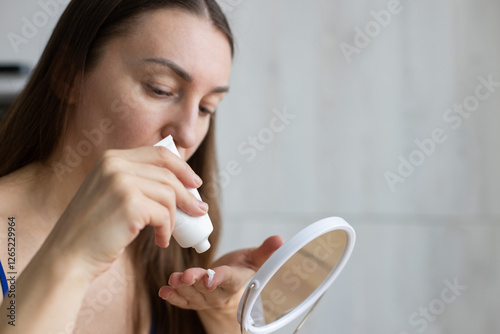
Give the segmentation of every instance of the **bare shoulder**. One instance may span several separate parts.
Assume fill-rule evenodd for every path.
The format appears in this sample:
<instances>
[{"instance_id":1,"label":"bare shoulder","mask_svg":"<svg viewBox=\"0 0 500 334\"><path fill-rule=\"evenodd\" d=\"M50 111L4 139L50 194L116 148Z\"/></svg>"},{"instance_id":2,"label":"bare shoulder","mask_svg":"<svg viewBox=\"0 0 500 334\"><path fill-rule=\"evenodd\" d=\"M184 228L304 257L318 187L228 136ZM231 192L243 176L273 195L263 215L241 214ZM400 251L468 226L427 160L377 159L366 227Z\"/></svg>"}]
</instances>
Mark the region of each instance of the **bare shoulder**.
<instances>
[{"instance_id":1,"label":"bare shoulder","mask_svg":"<svg viewBox=\"0 0 500 334\"><path fill-rule=\"evenodd\" d=\"M7 176L0 178L0 260L3 270L8 280L11 276L15 278L17 277L17 261L18 259L17 252L16 215L16 198L18 197L16 194L19 190L12 181L12 177Z\"/></svg>"},{"instance_id":2,"label":"bare shoulder","mask_svg":"<svg viewBox=\"0 0 500 334\"><path fill-rule=\"evenodd\" d=\"M8 239L13 237L16 222L15 216L20 213L19 201L18 198L22 188L18 186L13 182L13 178L9 175L0 178L0 251L0 260L4 263L6 252L6 247Z\"/></svg>"},{"instance_id":3,"label":"bare shoulder","mask_svg":"<svg viewBox=\"0 0 500 334\"><path fill-rule=\"evenodd\" d=\"M10 174L0 178L0 260L6 272L6 267L14 269L15 272L20 273L34 255L44 238L36 227L36 222L26 200L26 186L18 176Z\"/></svg>"}]
</instances>

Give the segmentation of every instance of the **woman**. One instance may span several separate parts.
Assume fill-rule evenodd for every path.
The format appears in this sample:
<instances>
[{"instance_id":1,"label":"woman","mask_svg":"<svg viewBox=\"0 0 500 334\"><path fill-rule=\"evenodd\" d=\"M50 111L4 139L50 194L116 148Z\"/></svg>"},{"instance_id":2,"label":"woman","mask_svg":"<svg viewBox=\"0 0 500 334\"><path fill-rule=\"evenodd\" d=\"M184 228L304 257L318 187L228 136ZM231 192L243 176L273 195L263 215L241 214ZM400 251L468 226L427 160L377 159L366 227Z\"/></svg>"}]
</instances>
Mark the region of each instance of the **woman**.
<instances>
[{"instance_id":1,"label":"woman","mask_svg":"<svg viewBox=\"0 0 500 334\"><path fill-rule=\"evenodd\" d=\"M220 229L220 219L215 191L214 114L217 106L228 90L233 44L230 28L218 5L212 0L73 0L61 18L28 84L6 115L0 126L0 218L6 223L0 233L1 263L7 264L7 217L15 217L16 249L15 326L8 325L9 318L2 314L1 333L240 333L235 314L244 283L283 242L279 237L270 237L258 248L233 252L212 263L212 258ZM193 216L203 215L208 210L214 224L214 232L211 237L212 249L201 256L170 241L176 207ZM182 157L178 158L164 148L151 146L168 135L172 135ZM198 188L205 202L196 200L184 187ZM215 277L210 285L204 267L215 270ZM6 297L0 309L5 310L13 300Z\"/></svg>"}]
</instances>

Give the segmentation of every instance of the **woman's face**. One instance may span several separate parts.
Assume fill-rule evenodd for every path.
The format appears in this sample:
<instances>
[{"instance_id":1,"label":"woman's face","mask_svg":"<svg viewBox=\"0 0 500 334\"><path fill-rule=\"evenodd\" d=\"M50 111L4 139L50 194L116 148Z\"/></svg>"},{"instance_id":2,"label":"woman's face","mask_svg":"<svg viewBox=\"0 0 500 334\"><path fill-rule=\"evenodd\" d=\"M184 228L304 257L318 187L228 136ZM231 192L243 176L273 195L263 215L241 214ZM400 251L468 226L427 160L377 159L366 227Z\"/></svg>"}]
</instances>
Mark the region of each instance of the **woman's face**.
<instances>
[{"instance_id":1,"label":"woman's face","mask_svg":"<svg viewBox=\"0 0 500 334\"><path fill-rule=\"evenodd\" d=\"M70 120L70 144L76 145L80 140L88 140L89 134L94 133L94 146L92 155L95 159L105 149L131 148L146 145L153 145L168 135L172 135L182 157L186 160L195 152L207 133L211 116L227 91L230 74L231 60L231 50L227 37L208 20L180 10L169 9L149 12L141 16L126 35L114 38L105 46L101 57L93 68L84 77L81 97L76 104L74 118Z\"/></svg>"}]
</instances>

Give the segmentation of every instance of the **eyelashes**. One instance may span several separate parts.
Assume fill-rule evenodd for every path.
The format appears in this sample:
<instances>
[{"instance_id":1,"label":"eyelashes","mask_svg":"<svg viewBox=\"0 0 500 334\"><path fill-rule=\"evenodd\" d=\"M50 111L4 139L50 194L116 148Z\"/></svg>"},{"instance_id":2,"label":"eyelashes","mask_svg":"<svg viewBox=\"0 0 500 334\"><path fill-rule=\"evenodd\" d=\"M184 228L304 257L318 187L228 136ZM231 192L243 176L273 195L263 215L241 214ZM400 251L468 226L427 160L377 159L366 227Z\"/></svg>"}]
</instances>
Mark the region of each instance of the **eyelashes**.
<instances>
[{"instance_id":1,"label":"eyelashes","mask_svg":"<svg viewBox=\"0 0 500 334\"><path fill-rule=\"evenodd\" d=\"M145 85L147 89L154 97L161 98L166 98L175 97L175 94L172 92L163 90L163 89L156 87L150 84ZM215 114L215 110L211 110L208 108L204 107L200 105L199 107L199 111L204 114L210 115L214 115Z\"/></svg>"},{"instance_id":2,"label":"eyelashes","mask_svg":"<svg viewBox=\"0 0 500 334\"><path fill-rule=\"evenodd\" d=\"M216 114L215 113L215 111L216 110L212 111L204 107L200 106L199 107L200 112L213 116L212 115Z\"/></svg>"},{"instance_id":3,"label":"eyelashes","mask_svg":"<svg viewBox=\"0 0 500 334\"><path fill-rule=\"evenodd\" d=\"M172 97L175 95L171 92L168 92L161 89L157 87L147 84L146 86L149 91L158 96L162 97L163 96L168 97Z\"/></svg>"}]
</instances>

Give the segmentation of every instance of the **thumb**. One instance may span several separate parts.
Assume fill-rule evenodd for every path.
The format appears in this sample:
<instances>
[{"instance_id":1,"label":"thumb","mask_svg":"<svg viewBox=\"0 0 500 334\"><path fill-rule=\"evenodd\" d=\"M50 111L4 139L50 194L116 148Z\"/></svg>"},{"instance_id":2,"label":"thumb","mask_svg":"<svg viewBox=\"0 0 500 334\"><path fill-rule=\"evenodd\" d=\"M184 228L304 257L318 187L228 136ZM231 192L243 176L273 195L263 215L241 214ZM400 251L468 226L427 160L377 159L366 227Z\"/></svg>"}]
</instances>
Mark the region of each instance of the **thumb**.
<instances>
[{"instance_id":1,"label":"thumb","mask_svg":"<svg viewBox=\"0 0 500 334\"><path fill-rule=\"evenodd\" d=\"M284 244L284 240L279 236L272 236L263 241L262 245L252 250L250 254L250 261L252 265L256 270L261 267L274 252L280 247Z\"/></svg>"}]
</instances>

